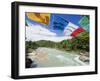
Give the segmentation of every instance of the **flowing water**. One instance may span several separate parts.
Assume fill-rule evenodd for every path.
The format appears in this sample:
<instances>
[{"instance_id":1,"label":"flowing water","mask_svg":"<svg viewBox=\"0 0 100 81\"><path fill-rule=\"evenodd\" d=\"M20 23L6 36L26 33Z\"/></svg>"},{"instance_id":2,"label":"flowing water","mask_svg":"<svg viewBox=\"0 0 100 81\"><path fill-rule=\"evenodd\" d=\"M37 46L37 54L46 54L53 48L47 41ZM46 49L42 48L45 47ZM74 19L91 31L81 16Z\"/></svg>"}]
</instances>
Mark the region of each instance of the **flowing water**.
<instances>
[{"instance_id":1,"label":"flowing water","mask_svg":"<svg viewBox=\"0 0 100 81\"><path fill-rule=\"evenodd\" d=\"M79 55L74 53L62 51L56 49L50 48L45 48L41 47L40 49L39 47L39 50L43 51L41 52L40 51L40 56L41 57L37 56L39 58L34 58L32 65L33 67L35 63L36 65L37 63L37 67L55 67L59 66L57 67L64 66L75 66L84 65L88 65L83 62L79 60ZM41 54L43 54L42 52L43 52L47 53L43 55Z\"/></svg>"}]
</instances>

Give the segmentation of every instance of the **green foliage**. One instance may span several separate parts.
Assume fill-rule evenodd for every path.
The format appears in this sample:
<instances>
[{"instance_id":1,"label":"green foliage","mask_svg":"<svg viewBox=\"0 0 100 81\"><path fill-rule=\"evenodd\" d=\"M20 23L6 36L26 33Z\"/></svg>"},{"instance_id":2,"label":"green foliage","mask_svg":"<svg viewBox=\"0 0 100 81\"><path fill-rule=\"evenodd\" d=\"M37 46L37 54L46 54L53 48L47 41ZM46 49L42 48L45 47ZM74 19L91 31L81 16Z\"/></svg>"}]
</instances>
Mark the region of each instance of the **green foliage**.
<instances>
[{"instance_id":1,"label":"green foliage","mask_svg":"<svg viewBox=\"0 0 100 81\"><path fill-rule=\"evenodd\" d=\"M26 53L32 52L29 50L33 49L37 49L39 46L34 42L30 41L26 41L26 45L25 43L26 47Z\"/></svg>"},{"instance_id":2,"label":"green foliage","mask_svg":"<svg viewBox=\"0 0 100 81\"><path fill-rule=\"evenodd\" d=\"M82 32L84 33L80 33L77 37L79 38L79 44L81 45L79 45L81 49L83 49L87 51L89 51L89 32Z\"/></svg>"},{"instance_id":3,"label":"green foliage","mask_svg":"<svg viewBox=\"0 0 100 81\"><path fill-rule=\"evenodd\" d=\"M57 42L55 42L43 40L37 41L36 42L28 41L26 43L26 49L27 51L25 52L29 52L29 49L37 49L39 47L45 47L56 48L62 50L68 51L69 50L80 50L89 51L89 32L83 32L81 33L75 37L71 39L67 40L64 40L60 42L55 43Z\"/></svg>"}]
</instances>

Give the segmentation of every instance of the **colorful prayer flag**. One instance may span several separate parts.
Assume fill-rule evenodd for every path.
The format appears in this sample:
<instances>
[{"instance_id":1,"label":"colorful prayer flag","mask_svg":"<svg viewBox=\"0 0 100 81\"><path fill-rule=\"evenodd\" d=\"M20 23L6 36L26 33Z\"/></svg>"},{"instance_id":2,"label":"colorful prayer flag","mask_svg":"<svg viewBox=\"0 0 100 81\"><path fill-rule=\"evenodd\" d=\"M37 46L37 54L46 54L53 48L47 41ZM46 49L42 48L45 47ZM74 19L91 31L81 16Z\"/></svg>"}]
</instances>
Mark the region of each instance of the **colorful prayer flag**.
<instances>
[{"instance_id":1,"label":"colorful prayer flag","mask_svg":"<svg viewBox=\"0 0 100 81\"><path fill-rule=\"evenodd\" d=\"M80 33L86 31L84 29L70 22L69 22L65 29L64 30L64 34L68 36L69 35L73 36L74 37L78 35Z\"/></svg>"},{"instance_id":2,"label":"colorful prayer flag","mask_svg":"<svg viewBox=\"0 0 100 81\"><path fill-rule=\"evenodd\" d=\"M53 20L53 29L58 30L64 30L66 26L68 23L68 21L61 17L56 15L54 15Z\"/></svg>"},{"instance_id":3,"label":"colorful prayer flag","mask_svg":"<svg viewBox=\"0 0 100 81\"><path fill-rule=\"evenodd\" d=\"M27 12L26 15L29 19L40 23L48 25L50 20L50 14L48 13L37 13L31 12Z\"/></svg>"},{"instance_id":4,"label":"colorful prayer flag","mask_svg":"<svg viewBox=\"0 0 100 81\"><path fill-rule=\"evenodd\" d=\"M84 29L88 31L89 31L89 16L83 16L79 22L80 26Z\"/></svg>"}]
</instances>

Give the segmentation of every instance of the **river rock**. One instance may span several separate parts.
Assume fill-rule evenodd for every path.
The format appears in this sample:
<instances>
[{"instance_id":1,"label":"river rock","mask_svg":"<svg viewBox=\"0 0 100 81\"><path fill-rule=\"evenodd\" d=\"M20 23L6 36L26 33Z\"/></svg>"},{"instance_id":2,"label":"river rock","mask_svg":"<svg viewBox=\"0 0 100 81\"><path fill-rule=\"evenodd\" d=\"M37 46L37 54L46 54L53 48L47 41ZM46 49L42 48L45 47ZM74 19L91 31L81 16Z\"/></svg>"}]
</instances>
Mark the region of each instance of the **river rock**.
<instances>
[{"instance_id":1,"label":"river rock","mask_svg":"<svg viewBox=\"0 0 100 81\"><path fill-rule=\"evenodd\" d=\"M84 62L89 62L89 57L82 55L84 56L80 56L79 59Z\"/></svg>"},{"instance_id":2,"label":"river rock","mask_svg":"<svg viewBox=\"0 0 100 81\"><path fill-rule=\"evenodd\" d=\"M28 58L26 58L26 68L30 68L32 63L32 60Z\"/></svg>"}]
</instances>

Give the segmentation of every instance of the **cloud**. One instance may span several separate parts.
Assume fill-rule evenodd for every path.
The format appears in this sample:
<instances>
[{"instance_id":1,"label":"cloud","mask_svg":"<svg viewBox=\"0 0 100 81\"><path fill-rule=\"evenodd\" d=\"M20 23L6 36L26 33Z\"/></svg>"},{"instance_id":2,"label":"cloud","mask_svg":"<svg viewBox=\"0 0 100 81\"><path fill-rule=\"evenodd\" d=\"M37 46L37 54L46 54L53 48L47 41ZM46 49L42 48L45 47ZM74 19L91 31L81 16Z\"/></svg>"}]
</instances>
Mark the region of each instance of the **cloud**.
<instances>
[{"instance_id":1,"label":"cloud","mask_svg":"<svg viewBox=\"0 0 100 81\"><path fill-rule=\"evenodd\" d=\"M70 39L73 37L69 36L63 36L59 37L55 34L57 33L52 32L45 28L39 25L32 25L30 26L26 26L26 41L33 41L44 40L48 40L56 42L59 42L65 39Z\"/></svg>"}]
</instances>

